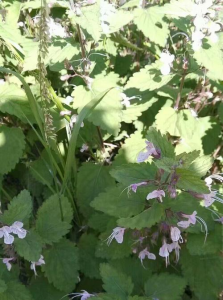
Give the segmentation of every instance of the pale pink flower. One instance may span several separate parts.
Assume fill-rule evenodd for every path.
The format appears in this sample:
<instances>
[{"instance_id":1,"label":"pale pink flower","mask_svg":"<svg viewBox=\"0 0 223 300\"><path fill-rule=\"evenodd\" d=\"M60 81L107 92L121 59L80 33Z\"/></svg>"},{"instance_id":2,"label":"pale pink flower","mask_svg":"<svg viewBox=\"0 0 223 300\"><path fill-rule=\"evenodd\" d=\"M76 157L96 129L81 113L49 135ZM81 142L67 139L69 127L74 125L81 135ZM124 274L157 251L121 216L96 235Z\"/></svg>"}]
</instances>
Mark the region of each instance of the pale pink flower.
<instances>
[{"instance_id":1,"label":"pale pink flower","mask_svg":"<svg viewBox=\"0 0 223 300\"><path fill-rule=\"evenodd\" d=\"M222 225L223 223L223 217L222 217L218 219L215 219L215 221L220 222Z\"/></svg>"},{"instance_id":2,"label":"pale pink flower","mask_svg":"<svg viewBox=\"0 0 223 300\"><path fill-rule=\"evenodd\" d=\"M80 150L80 152L83 152L88 150L89 148L90 147L86 144L83 144Z\"/></svg>"},{"instance_id":3,"label":"pale pink flower","mask_svg":"<svg viewBox=\"0 0 223 300\"><path fill-rule=\"evenodd\" d=\"M148 259L155 260L156 258L155 254L151 253L146 249L148 248L146 248L140 252L139 253L138 257L139 257L140 260L142 265L143 265L143 260L147 257Z\"/></svg>"},{"instance_id":4,"label":"pale pink flower","mask_svg":"<svg viewBox=\"0 0 223 300\"><path fill-rule=\"evenodd\" d=\"M213 181L213 179L215 179L221 182L223 182L223 177L219 174L213 174L205 178L205 182L208 187L211 187L211 185Z\"/></svg>"},{"instance_id":5,"label":"pale pink flower","mask_svg":"<svg viewBox=\"0 0 223 300\"><path fill-rule=\"evenodd\" d=\"M26 236L27 232L23 227L23 223L19 221L14 222L10 227L12 232L12 233L16 234L20 239L24 239Z\"/></svg>"},{"instance_id":6,"label":"pale pink flower","mask_svg":"<svg viewBox=\"0 0 223 300\"><path fill-rule=\"evenodd\" d=\"M145 152L140 152L137 158L137 162L140 163L145 161L151 156L153 156L155 158L160 158L161 152L160 154L160 150L156 148L153 144L154 143L148 142L150 141L145 141L146 145L147 145L145 149L147 151Z\"/></svg>"},{"instance_id":7,"label":"pale pink flower","mask_svg":"<svg viewBox=\"0 0 223 300\"><path fill-rule=\"evenodd\" d=\"M166 267L169 263L169 253L171 253L173 249L173 248L172 244L167 244L165 239L164 239L162 247L159 250L159 254L160 256L165 258L166 263Z\"/></svg>"},{"instance_id":8,"label":"pale pink flower","mask_svg":"<svg viewBox=\"0 0 223 300\"><path fill-rule=\"evenodd\" d=\"M208 194L200 194L199 196L204 199L204 206L207 207L211 206L215 201L219 202L223 204L223 199L218 196L218 194L221 195L216 191L212 191Z\"/></svg>"},{"instance_id":9,"label":"pale pink flower","mask_svg":"<svg viewBox=\"0 0 223 300\"><path fill-rule=\"evenodd\" d=\"M11 263L9 262L15 259L13 258L3 258L3 262L6 266L8 271L10 271L12 267Z\"/></svg>"},{"instance_id":10,"label":"pale pink flower","mask_svg":"<svg viewBox=\"0 0 223 300\"><path fill-rule=\"evenodd\" d=\"M114 239L118 242L117 243L121 244L123 241L124 236L125 228L117 227L115 229L114 227L112 234L107 238L107 242L108 246L110 245L113 239Z\"/></svg>"},{"instance_id":11,"label":"pale pink flower","mask_svg":"<svg viewBox=\"0 0 223 300\"><path fill-rule=\"evenodd\" d=\"M31 261L31 264L30 269L34 271L35 276L37 276L36 267L36 266L40 266L44 264L45 264L44 257L41 255L39 260L36 262Z\"/></svg>"},{"instance_id":12,"label":"pale pink flower","mask_svg":"<svg viewBox=\"0 0 223 300\"><path fill-rule=\"evenodd\" d=\"M146 198L148 200L152 199L157 198L162 202L162 197L165 197L165 192L162 190L154 190L154 191L148 194Z\"/></svg>"},{"instance_id":13,"label":"pale pink flower","mask_svg":"<svg viewBox=\"0 0 223 300\"><path fill-rule=\"evenodd\" d=\"M77 297L80 297L80 300L85 300L96 295L92 294L91 294L84 290L80 290L83 292L81 293L73 293L70 295L75 295L70 299L73 299Z\"/></svg>"},{"instance_id":14,"label":"pale pink flower","mask_svg":"<svg viewBox=\"0 0 223 300\"><path fill-rule=\"evenodd\" d=\"M172 53L172 55L167 51L164 52L162 52L160 56L160 61L162 62L162 66L160 70L163 76L164 75L168 75L170 73L171 69L171 67L174 65L172 64L175 58L175 57Z\"/></svg>"},{"instance_id":15,"label":"pale pink flower","mask_svg":"<svg viewBox=\"0 0 223 300\"><path fill-rule=\"evenodd\" d=\"M13 243L14 241L14 236L13 236L9 233L12 233L12 231L11 227L7 226L2 226L4 227L0 228L0 238L4 237L4 243L9 245Z\"/></svg>"},{"instance_id":16,"label":"pale pink flower","mask_svg":"<svg viewBox=\"0 0 223 300\"><path fill-rule=\"evenodd\" d=\"M140 186L144 186L148 184L147 182L139 182L141 183L137 183L131 184L129 188L134 192L136 193L138 187Z\"/></svg>"},{"instance_id":17,"label":"pale pink flower","mask_svg":"<svg viewBox=\"0 0 223 300\"><path fill-rule=\"evenodd\" d=\"M141 100L141 97L139 96L135 96L129 97L124 93L120 93L120 95L122 99L121 105L122 103L125 107L129 107L131 105L130 100L137 99Z\"/></svg>"},{"instance_id":18,"label":"pale pink flower","mask_svg":"<svg viewBox=\"0 0 223 300\"><path fill-rule=\"evenodd\" d=\"M183 240L181 235L181 231L176 227L171 227L171 238L173 242L178 242L179 240L182 244Z\"/></svg>"},{"instance_id":19,"label":"pale pink flower","mask_svg":"<svg viewBox=\"0 0 223 300\"><path fill-rule=\"evenodd\" d=\"M180 255L180 251L181 247L179 246L178 241L174 241L174 242L170 244L169 249L172 249L170 252L173 250L175 250L176 260L177 263L179 260Z\"/></svg>"}]
</instances>

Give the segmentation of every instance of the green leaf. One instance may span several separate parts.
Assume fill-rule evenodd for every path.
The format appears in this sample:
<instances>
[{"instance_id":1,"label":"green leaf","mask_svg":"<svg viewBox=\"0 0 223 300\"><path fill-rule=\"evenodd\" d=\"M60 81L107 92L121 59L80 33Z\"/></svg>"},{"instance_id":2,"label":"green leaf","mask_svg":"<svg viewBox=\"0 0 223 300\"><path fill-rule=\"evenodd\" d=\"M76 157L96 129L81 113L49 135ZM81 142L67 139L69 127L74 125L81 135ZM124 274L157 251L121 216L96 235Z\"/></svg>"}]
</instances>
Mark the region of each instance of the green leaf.
<instances>
[{"instance_id":1,"label":"green leaf","mask_svg":"<svg viewBox=\"0 0 223 300\"><path fill-rule=\"evenodd\" d=\"M215 255L207 256L209 255L201 256L190 255L185 249L181 254L180 263L182 267L183 274L188 281L190 288L195 294L199 298L197 299L208 300L212 299L215 300L219 299L219 294L223 288L223 258L219 255Z\"/></svg>"},{"instance_id":2,"label":"green leaf","mask_svg":"<svg viewBox=\"0 0 223 300\"><path fill-rule=\"evenodd\" d=\"M118 186L120 187L112 187L106 190L106 192L100 194L91 202L91 206L95 209L99 211L101 211L111 216L118 217L122 217L126 218L141 212L142 211L145 204L145 201L143 197L141 197L140 193L137 193L133 195L133 193L132 193L128 195L128 191L122 186Z\"/></svg>"},{"instance_id":3,"label":"green leaf","mask_svg":"<svg viewBox=\"0 0 223 300\"><path fill-rule=\"evenodd\" d=\"M87 277L92 278L96 278L100 279L99 266L101 260L96 257L95 256L96 247L98 240L93 234L83 234L80 239L78 244L80 263L80 271L84 273Z\"/></svg>"},{"instance_id":4,"label":"green leaf","mask_svg":"<svg viewBox=\"0 0 223 300\"><path fill-rule=\"evenodd\" d=\"M160 169L162 169L166 171L167 172L171 172L172 169L174 169L174 167L178 165L178 162L175 160L171 158L164 157L164 158L158 160L154 160L155 165Z\"/></svg>"},{"instance_id":5,"label":"green leaf","mask_svg":"<svg viewBox=\"0 0 223 300\"><path fill-rule=\"evenodd\" d=\"M197 51L195 51L193 56L200 65L205 67L208 71L206 74L210 79L215 80L223 80L223 76L221 71L223 68L223 58L222 49L221 51L222 46L220 42L216 43L212 43L209 39L205 39L202 48ZM221 34L219 39L223 39L223 35Z\"/></svg>"},{"instance_id":6,"label":"green leaf","mask_svg":"<svg viewBox=\"0 0 223 300\"><path fill-rule=\"evenodd\" d=\"M194 1L192 0L179 0L181 1L175 0L171 0L171 2L166 4L162 7L161 6L160 11L164 14L165 14L176 17L176 18L181 17L186 17L191 15L192 11L194 8Z\"/></svg>"},{"instance_id":7,"label":"green leaf","mask_svg":"<svg viewBox=\"0 0 223 300\"><path fill-rule=\"evenodd\" d=\"M145 286L145 290L146 296L160 299L165 300L181 300L181 297L186 287L187 283L185 279L181 277L172 274L166 273L162 273L158 275L152 275L150 279L146 282Z\"/></svg>"},{"instance_id":8,"label":"green leaf","mask_svg":"<svg viewBox=\"0 0 223 300\"><path fill-rule=\"evenodd\" d=\"M199 150L195 150L193 151L188 153L184 152L176 156L177 161L180 161L183 168L187 168L191 165L193 161L199 157L200 152Z\"/></svg>"},{"instance_id":9,"label":"green leaf","mask_svg":"<svg viewBox=\"0 0 223 300\"><path fill-rule=\"evenodd\" d=\"M7 290L7 286L5 282L6 281L0 280L0 296L1 294L1 293L5 292Z\"/></svg>"},{"instance_id":10,"label":"green leaf","mask_svg":"<svg viewBox=\"0 0 223 300\"><path fill-rule=\"evenodd\" d=\"M161 220L164 214L164 207L159 203L154 203L151 207L145 210L141 213L131 218L131 217L126 218L122 218L117 221L118 225L125 228L136 229L140 230L143 228L151 227Z\"/></svg>"},{"instance_id":11,"label":"green leaf","mask_svg":"<svg viewBox=\"0 0 223 300\"><path fill-rule=\"evenodd\" d=\"M0 95L1 99L0 104L0 111L4 113L7 113L11 115L14 115L20 119L24 122L27 123L27 119L28 117L29 121L34 122L34 120L30 107L27 97L23 89L22 89L18 86L16 84L12 84L5 82L4 84L0 85Z\"/></svg>"},{"instance_id":12,"label":"green leaf","mask_svg":"<svg viewBox=\"0 0 223 300\"><path fill-rule=\"evenodd\" d=\"M150 128L150 129L147 134L146 138L151 142L157 147L161 150L161 157L165 157L174 158L175 156L174 152L174 148L171 143L171 142L168 141L167 136L163 136L159 131L154 128Z\"/></svg>"},{"instance_id":13,"label":"green leaf","mask_svg":"<svg viewBox=\"0 0 223 300\"><path fill-rule=\"evenodd\" d=\"M23 133L21 129L19 128L10 127L10 128L4 125L1 125L0 128L0 174L5 174L9 172L13 169L14 169L20 158L22 157L23 151L25 147L25 138Z\"/></svg>"},{"instance_id":14,"label":"green leaf","mask_svg":"<svg viewBox=\"0 0 223 300\"><path fill-rule=\"evenodd\" d=\"M32 210L32 205L33 207L32 200L30 194L27 190L24 190L20 192L20 194L16 197L14 197L8 206L8 208L1 217L1 221L6 224L10 225L16 221L20 221L23 222L28 220L31 214Z\"/></svg>"},{"instance_id":15,"label":"green leaf","mask_svg":"<svg viewBox=\"0 0 223 300\"><path fill-rule=\"evenodd\" d=\"M138 154L146 147L145 140L142 136L141 132L140 131L136 131L136 132L126 139L124 144L123 144L114 160L113 166L117 166L128 163L136 163Z\"/></svg>"},{"instance_id":16,"label":"green leaf","mask_svg":"<svg viewBox=\"0 0 223 300\"><path fill-rule=\"evenodd\" d=\"M119 296L123 299L126 299L127 296L131 295L134 286L133 285L131 278L117 271L112 267L108 264L101 264L100 267L100 271L103 282L103 287L105 291L114 295Z\"/></svg>"},{"instance_id":17,"label":"green leaf","mask_svg":"<svg viewBox=\"0 0 223 300\"><path fill-rule=\"evenodd\" d=\"M28 232L25 238L26 239L22 239L16 238L15 241L15 247L18 254L24 258L29 261L33 261L34 262L38 261L42 253L42 244L41 239L37 233L33 230L32 230Z\"/></svg>"},{"instance_id":18,"label":"green leaf","mask_svg":"<svg viewBox=\"0 0 223 300\"><path fill-rule=\"evenodd\" d=\"M33 300L59 300L63 298L64 300L68 300L68 296L67 298L64 294L64 292L58 290L52 285L48 283L46 279L43 278L38 276L34 279L33 279L29 288L30 293L32 294Z\"/></svg>"},{"instance_id":19,"label":"green leaf","mask_svg":"<svg viewBox=\"0 0 223 300\"><path fill-rule=\"evenodd\" d=\"M55 194L46 200L43 204L39 209L37 214L36 227L37 232L40 236L43 242L47 244L51 244L60 240L64 235L68 233L68 232L71 227L71 222L73 217L73 213L71 205L69 201L66 197ZM62 217L61 215L60 204L62 211ZM63 215L63 221L61 220Z\"/></svg>"},{"instance_id":20,"label":"green leaf","mask_svg":"<svg viewBox=\"0 0 223 300\"><path fill-rule=\"evenodd\" d=\"M121 183L125 186L130 186L131 184L143 182L143 181L154 180L157 170L156 166L154 164L146 163L141 163L139 164L128 164L113 168L110 172L110 173L117 181Z\"/></svg>"},{"instance_id":21,"label":"green leaf","mask_svg":"<svg viewBox=\"0 0 223 300\"><path fill-rule=\"evenodd\" d=\"M190 170L177 168L176 171L176 173L179 177L179 179L177 183L177 187L183 189L184 189L187 191L193 191L197 193L201 193L208 194L209 192L209 190L205 184L205 182L201 180L200 179L198 175L191 171Z\"/></svg>"},{"instance_id":22,"label":"green leaf","mask_svg":"<svg viewBox=\"0 0 223 300\"><path fill-rule=\"evenodd\" d=\"M116 89L111 89L103 98L101 102L97 106L91 113L88 117L89 121L93 122L94 125L99 126L107 132L116 136L120 130L121 124L121 112L122 108L120 92ZM109 74L105 76L99 75L93 80L91 91L88 91L82 87L76 88L72 95L75 97L74 108L78 108L78 112L92 99L106 89L116 86L119 79L117 74L113 73L109 73Z\"/></svg>"},{"instance_id":23,"label":"green leaf","mask_svg":"<svg viewBox=\"0 0 223 300\"><path fill-rule=\"evenodd\" d=\"M197 175L201 177L205 176L209 169L212 167L214 160L211 156L203 156L196 158L189 167L189 170L194 171Z\"/></svg>"},{"instance_id":24,"label":"green leaf","mask_svg":"<svg viewBox=\"0 0 223 300\"><path fill-rule=\"evenodd\" d=\"M129 80L125 86L125 90L130 89L137 89L141 91L141 92L144 91L148 90L152 91L158 89L163 86L167 84L175 75L176 74L171 74L163 76L160 71L161 66L159 61L156 62L150 65L148 65L144 68L140 69L140 71L135 73L134 74Z\"/></svg>"},{"instance_id":25,"label":"green leaf","mask_svg":"<svg viewBox=\"0 0 223 300\"><path fill-rule=\"evenodd\" d=\"M29 289L26 289L24 285L21 284L16 281L11 281L7 282L7 288L4 292L0 294L1 300L13 300L17 299L22 300L33 300L32 296L31 295L28 290Z\"/></svg>"},{"instance_id":26,"label":"green leaf","mask_svg":"<svg viewBox=\"0 0 223 300\"><path fill-rule=\"evenodd\" d=\"M107 187L113 187L115 184L115 180L109 175L110 167L104 166L100 164L84 163L79 170L77 182L77 198L78 204L83 215L90 216L93 210L89 207L90 202L100 193L104 191Z\"/></svg>"},{"instance_id":27,"label":"green leaf","mask_svg":"<svg viewBox=\"0 0 223 300\"><path fill-rule=\"evenodd\" d=\"M163 47L165 47L169 33L168 24L163 21L163 16L164 16L160 11L160 7L158 6L154 6L147 9L136 9L135 12L134 23L137 25L138 29L142 31L144 35L150 39L151 41L156 43Z\"/></svg>"},{"instance_id":28,"label":"green leaf","mask_svg":"<svg viewBox=\"0 0 223 300\"><path fill-rule=\"evenodd\" d=\"M43 265L43 269L47 278L49 282L53 284L55 288L56 288L67 293L71 292L75 287L75 286L78 281L78 272L79 266L78 259L79 261L78 254L78 250L75 246L75 244L67 240L63 239L58 243L54 244L51 248L44 250L43 255L45 259L45 265Z\"/></svg>"}]
</instances>

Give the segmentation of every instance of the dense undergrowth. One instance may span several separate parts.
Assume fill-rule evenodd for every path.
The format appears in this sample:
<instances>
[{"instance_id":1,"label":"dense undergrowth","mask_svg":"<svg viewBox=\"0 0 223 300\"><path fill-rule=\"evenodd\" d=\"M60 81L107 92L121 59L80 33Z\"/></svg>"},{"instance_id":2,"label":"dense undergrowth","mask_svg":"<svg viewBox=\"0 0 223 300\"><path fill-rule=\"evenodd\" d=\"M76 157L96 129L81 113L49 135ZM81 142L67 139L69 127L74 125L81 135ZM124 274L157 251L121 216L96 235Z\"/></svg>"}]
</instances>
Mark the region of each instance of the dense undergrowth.
<instances>
[{"instance_id":1,"label":"dense undergrowth","mask_svg":"<svg viewBox=\"0 0 223 300\"><path fill-rule=\"evenodd\" d=\"M223 262L222 239L223 209L222 182L223 64L222 1L180 0L137 0L123 1L85 0L80 2L61 0L37 0L27 1L5 0L0 2L0 189L1 211L0 244L0 300L55 300L72 298L103 300L219 300L223 289Z\"/></svg>"}]
</instances>

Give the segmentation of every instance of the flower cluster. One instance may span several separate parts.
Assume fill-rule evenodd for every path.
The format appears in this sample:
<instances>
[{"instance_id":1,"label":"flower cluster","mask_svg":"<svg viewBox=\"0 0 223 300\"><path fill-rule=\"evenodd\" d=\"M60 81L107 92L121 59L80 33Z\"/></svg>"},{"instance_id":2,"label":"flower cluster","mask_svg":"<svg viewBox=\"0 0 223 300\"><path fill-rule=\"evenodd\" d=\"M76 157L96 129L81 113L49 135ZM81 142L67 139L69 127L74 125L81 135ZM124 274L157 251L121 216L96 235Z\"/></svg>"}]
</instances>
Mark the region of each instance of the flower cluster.
<instances>
[{"instance_id":1,"label":"flower cluster","mask_svg":"<svg viewBox=\"0 0 223 300\"><path fill-rule=\"evenodd\" d=\"M0 238L3 238L4 236L4 243L8 245L9 245L13 244L14 240L14 235L13 237L12 233L18 236L18 238L23 239L26 237L27 232L23 227L23 223L18 221L16 221L10 226L4 226L1 228L0 229Z\"/></svg>"}]
</instances>

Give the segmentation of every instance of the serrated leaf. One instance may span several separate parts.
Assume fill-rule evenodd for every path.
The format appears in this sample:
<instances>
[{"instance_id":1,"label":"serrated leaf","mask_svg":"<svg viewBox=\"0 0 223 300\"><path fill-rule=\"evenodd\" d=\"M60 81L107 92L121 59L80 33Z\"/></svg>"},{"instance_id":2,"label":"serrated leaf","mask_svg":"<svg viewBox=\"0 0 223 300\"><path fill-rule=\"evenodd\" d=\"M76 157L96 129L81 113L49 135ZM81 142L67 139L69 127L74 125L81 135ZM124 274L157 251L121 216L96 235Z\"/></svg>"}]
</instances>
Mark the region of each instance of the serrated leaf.
<instances>
[{"instance_id":1,"label":"serrated leaf","mask_svg":"<svg viewBox=\"0 0 223 300\"><path fill-rule=\"evenodd\" d=\"M165 4L162 8L161 6L160 11L164 14L165 14L176 17L176 18L181 17L186 17L191 15L194 8L194 1L192 0L179 0L181 1L175 0L170 1L172 2Z\"/></svg>"},{"instance_id":2,"label":"serrated leaf","mask_svg":"<svg viewBox=\"0 0 223 300\"><path fill-rule=\"evenodd\" d=\"M6 291L7 290L7 286L5 282L6 281L0 280L0 294Z\"/></svg>"},{"instance_id":3,"label":"serrated leaf","mask_svg":"<svg viewBox=\"0 0 223 300\"><path fill-rule=\"evenodd\" d=\"M21 129L12 127L10 128L4 125L1 125L0 128L0 174L5 174L9 172L13 169L14 169L20 158L22 157L23 151L25 147L25 138L23 133Z\"/></svg>"},{"instance_id":4,"label":"serrated leaf","mask_svg":"<svg viewBox=\"0 0 223 300\"><path fill-rule=\"evenodd\" d=\"M223 76L221 71L223 68L223 56L220 42L216 43L212 43L209 39L205 39L205 40L202 47L197 51L195 51L193 56L199 64L203 66L208 70L206 74L210 79L215 80L223 80Z\"/></svg>"},{"instance_id":5,"label":"serrated leaf","mask_svg":"<svg viewBox=\"0 0 223 300\"><path fill-rule=\"evenodd\" d=\"M128 194L127 190L125 190L125 186L120 186L118 187L113 187L109 188L106 192L100 194L91 202L91 206L95 209L99 211L103 212L111 216L118 217L129 217L136 214L141 212L145 204L145 201L143 197L141 197L140 193L135 193Z\"/></svg>"},{"instance_id":6,"label":"serrated leaf","mask_svg":"<svg viewBox=\"0 0 223 300\"><path fill-rule=\"evenodd\" d=\"M182 267L183 274L188 281L189 285L191 289L199 299L205 300L209 300L211 299L215 300L219 299L219 294L223 288L223 261L221 255L211 255L199 256L189 255L188 251L184 250L181 254L180 263Z\"/></svg>"},{"instance_id":7,"label":"serrated leaf","mask_svg":"<svg viewBox=\"0 0 223 300\"><path fill-rule=\"evenodd\" d=\"M27 190L24 190L20 192L20 194L16 197L14 197L8 206L8 208L1 217L1 221L6 224L10 225L16 221L20 221L23 222L28 220L31 214L32 210L32 205L33 207L32 200L30 194Z\"/></svg>"},{"instance_id":8,"label":"serrated leaf","mask_svg":"<svg viewBox=\"0 0 223 300\"><path fill-rule=\"evenodd\" d=\"M164 209L161 203L154 203L151 207L145 210L141 213L131 218L122 218L117 221L118 225L125 228L136 229L141 230L139 229L150 227L154 225L162 219L164 213Z\"/></svg>"},{"instance_id":9,"label":"serrated leaf","mask_svg":"<svg viewBox=\"0 0 223 300\"><path fill-rule=\"evenodd\" d=\"M49 284L47 280L39 276L34 279L33 279L29 288L30 293L32 294L33 300L59 300L63 298L64 300L68 300L68 297L64 295L64 292L60 291L53 286L54 285Z\"/></svg>"},{"instance_id":10,"label":"serrated leaf","mask_svg":"<svg viewBox=\"0 0 223 300\"><path fill-rule=\"evenodd\" d=\"M193 173L193 171L198 175L201 177L205 176L208 171L212 166L214 161L212 157L210 156L202 156L197 158L196 158L189 167L189 171L190 169Z\"/></svg>"},{"instance_id":11,"label":"serrated leaf","mask_svg":"<svg viewBox=\"0 0 223 300\"><path fill-rule=\"evenodd\" d=\"M181 300L181 297L187 284L186 280L182 277L167 273L161 273L158 275L152 275L150 279L146 282L145 287L145 292L148 297L152 297L164 300Z\"/></svg>"},{"instance_id":12,"label":"serrated leaf","mask_svg":"<svg viewBox=\"0 0 223 300\"><path fill-rule=\"evenodd\" d=\"M60 240L64 235L68 233L68 232L71 227L71 222L73 215L72 207L69 201L66 197L59 195L55 194L46 200L43 204L39 209L37 215L36 226L36 230L43 242L47 244L51 244ZM60 209L61 204L62 213ZM63 221L61 220L63 215Z\"/></svg>"},{"instance_id":13,"label":"serrated leaf","mask_svg":"<svg viewBox=\"0 0 223 300\"><path fill-rule=\"evenodd\" d=\"M15 238L15 248L18 254L24 258L29 261L33 261L34 262L38 261L42 253L42 244L41 239L37 233L33 230L29 231L24 239Z\"/></svg>"},{"instance_id":14,"label":"serrated leaf","mask_svg":"<svg viewBox=\"0 0 223 300\"><path fill-rule=\"evenodd\" d=\"M77 201L81 211L84 216L90 216L93 210L89 207L90 202L101 192L103 192L106 188L115 186L115 180L109 175L110 167L107 167L100 164L85 163L79 170L77 182Z\"/></svg>"},{"instance_id":15,"label":"serrated leaf","mask_svg":"<svg viewBox=\"0 0 223 300\"><path fill-rule=\"evenodd\" d=\"M88 220L88 223L89 227L90 227L97 231L102 232L106 231L109 221L113 218L103 213L100 213L96 212L92 214Z\"/></svg>"},{"instance_id":16,"label":"serrated leaf","mask_svg":"<svg viewBox=\"0 0 223 300\"><path fill-rule=\"evenodd\" d=\"M168 36L169 31L168 26L168 24L163 21L163 17L164 15L160 13L160 7L158 6L154 6L147 9L137 9L135 10L135 14L134 23L137 25L138 29L142 31L146 37L148 37L151 41L156 43L163 47L167 44L166 43Z\"/></svg>"},{"instance_id":17,"label":"serrated leaf","mask_svg":"<svg viewBox=\"0 0 223 300\"><path fill-rule=\"evenodd\" d=\"M181 164L184 168L188 168L192 163L193 161L199 157L200 152L199 150L195 150L193 151L188 153L184 152L176 156L176 159L181 162Z\"/></svg>"},{"instance_id":18,"label":"serrated leaf","mask_svg":"<svg viewBox=\"0 0 223 300\"><path fill-rule=\"evenodd\" d=\"M96 278L100 279L99 269L99 265L101 261L101 260L96 257L95 258L95 253L96 247L98 240L93 234L86 234L82 235L79 241L78 247L79 251L80 263L80 271L84 273L87 277L92 278Z\"/></svg>"},{"instance_id":19,"label":"serrated leaf","mask_svg":"<svg viewBox=\"0 0 223 300\"><path fill-rule=\"evenodd\" d=\"M171 142L168 141L167 136L163 135L157 130L154 128L150 128L150 129L147 133L147 134L146 138L151 142L157 147L161 150L161 157L165 157L174 158L175 156L174 152L174 148L171 143Z\"/></svg>"},{"instance_id":20,"label":"serrated leaf","mask_svg":"<svg viewBox=\"0 0 223 300\"><path fill-rule=\"evenodd\" d=\"M138 164L128 164L116 167L111 170L110 173L117 181L121 183L125 186L129 186L134 183L139 183L144 181L153 180L154 180L157 170L156 166L154 164L146 163L142 163Z\"/></svg>"},{"instance_id":21,"label":"serrated leaf","mask_svg":"<svg viewBox=\"0 0 223 300\"><path fill-rule=\"evenodd\" d=\"M97 106L91 113L88 117L89 121L93 122L94 125L99 126L107 132L116 136L120 130L121 124L121 113L122 108L120 92L116 89L111 89L103 98L101 102ZM79 87L71 94L75 97L74 108L78 108L78 112L92 99L106 89L116 86L119 79L117 74L113 73L109 73L109 74L105 76L99 75L95 78L92 84L91 91L87 91L84 87Z\"/></svg>"},{"instance_id":22,"label":"serrated leaf","mask_svg":"<svg viewBox=\"0 0 223 300\"><path fill-rule=\"evenodd\" d=\"M10 281L8 282L7 283L7 290L0 294L1 300L13 300L17 299L22 300L33 300L32 296L31 295L28 290L28 289L24 288L26 287L20 283L16 281Z\"/></svg>"},{"instance_id":23,"label":"serrated leaf","mask_svg":"<svg viewBox=\"0 0 223 300\"><path fill-rule=\"evenodd\" d=\"M199 176L195 173L191 171L190 170L177 168L176 171L176 173L179 177L179 179L177 183L177 187L183 189L184 189L187 191L193 191L197 193L201 193L208 194L209 192L209 190L205 184L205 182L201 180Z\"/></svg>"},{"instance_id":24,"label":"serrated leaf","mask_svg":"<svg viewBox=\"0 0 223 300\"><path fill-rule=\"evenodd\" d=\"M137 89L142 92L148 90L152 91L158 89L163 86L167 84L175 75L176 74L171 74L163 76L160 71L160 67L161 67L159 62L156 62L143 68L138 72L134 73L133 77L130 77L130 78L125 87L125 90L135 88L133 89Z\"/></svg>"},{"instance_id":25,"label":"serrated leaf","mask_svg":"<svg viewBox=\"0 0 223 300\"><path fill-rule=\"evenodd\" d=\"M43 269L47 278L49 282L53 284L55 288L56 288L67 293L71 292L75 287L75 286L78 281L78 273L79 265L78 250L75 246L75 244L67 240L63 239L58 243L54 244L50 249L46 249L43 253L45 260L46 265L43 265Z\"/></svg>"},{"instance_id":26,"label":"serrated leaf","mask_svg":"<svg viewBox=\"0 0 223 300\"><path fill-rule=\"evenodd\" d=\"M164 158L157 160L154 161L154 164L160 169L162 169L166 171L167 172L171 172L171 171L174 167L178 165L178 162L175 160L171 158L164 157Z\"/></svg>"},{"instance_id":27,"label":"serrated leaf","mask_svg":"<svg viewBox=\"0 0 223 300\"><path fill-rule=\"evenodd\" d=\"M11 114L9 115L14 115L20 119L24 122L27 123L27 118L26 120L27 117L29 121L34 122L34 120L30 107L28 100L24 91L24 90L15 84L11 84L6 82L4 84L0 85L0 110L1 112Z\"/></svg>"},{"instance_id":28,"label":"serrated leaf","mask_svg":"<svg viewBox=\"0 0 223 300\"><path fill-rule=\"evenodd\" d=\"M145 140L142 136L141 132L139 131L137 131L124 141L125 142L120 149L117 156L115 157L113 165L116 166L128 163L136 163L138 154L145 148Z\"/></svg>"},{"instance_id":29,"label":"serrated leaf","mask_svg":"<svg viewBox=\"0 0 223 300\"><path fill-rule=\"evenodd\" d=\"M133 285L131 278L122 273L118 272L112 267L108 264L101 264L100 267L100 271L103 283L103 287L105 291L114 295L119 296L123 299L126 299L127 296L131 295L134 286Z\"/></svg>"}]
</instances>

